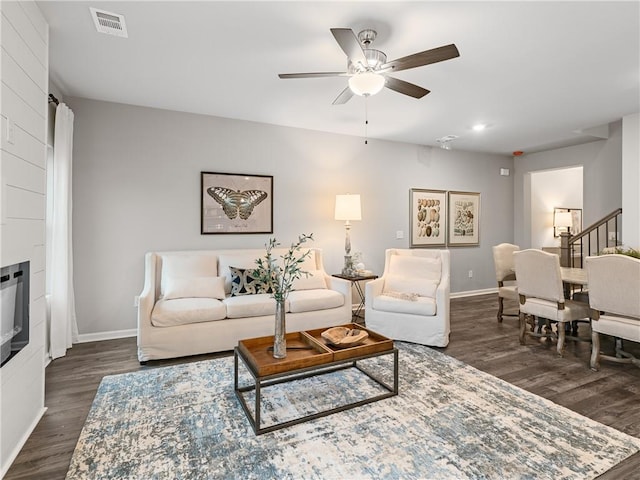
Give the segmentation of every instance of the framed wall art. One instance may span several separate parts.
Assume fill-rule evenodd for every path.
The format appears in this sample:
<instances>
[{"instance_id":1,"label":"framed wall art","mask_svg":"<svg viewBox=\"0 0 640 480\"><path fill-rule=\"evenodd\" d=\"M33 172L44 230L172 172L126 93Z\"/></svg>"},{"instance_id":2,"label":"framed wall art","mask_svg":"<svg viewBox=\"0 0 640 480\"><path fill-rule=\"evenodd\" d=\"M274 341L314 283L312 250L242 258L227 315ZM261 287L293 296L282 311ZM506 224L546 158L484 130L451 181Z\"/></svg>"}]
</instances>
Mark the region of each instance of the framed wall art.
<instances>
[{"instance_id":1,"label":"framed wall art","mask_svg":"<svg viewBox=\"0 0 640 480\"><path fill-rule=\"evenodd\" d=\"M448 246L479 246L479 241L480 198L480 193L468 192L462 192L448 191Z\"/></svg>"},{"instance_id":2,"label":"framed wall art","mask_svg":"<svg viewBox=\"0 0 640 480\"><path fill-rule=\"evenodd\" d=\"M410 189L410 248L431 247L445 247L446 239L446 191L421 189Z\"/></svg>"},{"instance_id":3,"label":"framed wall art","mask_svg":"<svg viewBox=\"0 0 640 480\"><path fill-rule=\"evenodd\" d=\"M273 233L273 176L201 172L201 234L254 234Z\"/></svg>"}]
</instances>

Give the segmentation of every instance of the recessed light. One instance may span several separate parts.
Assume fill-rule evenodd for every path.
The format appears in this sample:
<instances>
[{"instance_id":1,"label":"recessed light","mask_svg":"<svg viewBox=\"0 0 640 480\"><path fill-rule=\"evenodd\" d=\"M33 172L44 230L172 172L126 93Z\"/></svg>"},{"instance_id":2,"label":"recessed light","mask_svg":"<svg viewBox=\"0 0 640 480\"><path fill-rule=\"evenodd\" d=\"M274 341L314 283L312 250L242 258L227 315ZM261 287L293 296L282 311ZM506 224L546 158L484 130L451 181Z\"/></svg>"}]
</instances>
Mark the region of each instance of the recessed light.
<instances>
[{"instance_id":1,"label":"recessed light","mask_svg":"<svg viewBox=\"0 0 640 480\"><path fill-rule=\"evenodd\" d=\"M481 131L485 129L486 127L486 125L484 124L477 124L472 127L472 129L475 131Z\"/></svg>"}]
</instances>

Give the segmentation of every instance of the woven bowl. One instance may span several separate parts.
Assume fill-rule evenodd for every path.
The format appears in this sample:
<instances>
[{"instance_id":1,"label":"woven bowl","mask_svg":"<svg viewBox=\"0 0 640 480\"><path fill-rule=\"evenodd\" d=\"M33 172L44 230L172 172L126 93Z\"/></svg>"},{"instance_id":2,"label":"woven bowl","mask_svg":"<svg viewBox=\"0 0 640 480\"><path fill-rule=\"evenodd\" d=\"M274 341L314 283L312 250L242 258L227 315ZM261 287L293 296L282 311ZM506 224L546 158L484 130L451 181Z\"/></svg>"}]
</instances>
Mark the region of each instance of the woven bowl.
<instances>
[{"instance_id":1,"label":"woven bowl","mask_svg":"<svg viewBox=\"0 0 640 480\"><path fill-rule=\"evenodd\" d=\"M345 327L333 327L321 333L322 338L330 344L337 347L342 348L352 347L361 344L368 336L368 332L360 329L352 329Z\"/></svg>"}]
</instances>

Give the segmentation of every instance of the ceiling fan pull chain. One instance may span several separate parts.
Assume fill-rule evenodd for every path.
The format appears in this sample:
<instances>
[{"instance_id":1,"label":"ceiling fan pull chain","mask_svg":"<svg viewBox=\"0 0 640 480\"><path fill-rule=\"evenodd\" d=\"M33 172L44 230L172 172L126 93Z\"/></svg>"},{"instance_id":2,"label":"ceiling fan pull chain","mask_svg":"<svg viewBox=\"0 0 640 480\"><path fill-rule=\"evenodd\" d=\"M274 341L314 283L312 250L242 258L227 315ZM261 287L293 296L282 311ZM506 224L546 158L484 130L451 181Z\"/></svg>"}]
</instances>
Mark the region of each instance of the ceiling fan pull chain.
<instances>
[{"instance_id":1,"label":"ceiling fan pull chain","mask_svg":"<svg viewBox=\"0 0 640 480\"><path fill-rule=\"evenodd\" d=\"M368 96L365 96L365 144L366 146L368 143Z\"/></svg>"}]
</instances>

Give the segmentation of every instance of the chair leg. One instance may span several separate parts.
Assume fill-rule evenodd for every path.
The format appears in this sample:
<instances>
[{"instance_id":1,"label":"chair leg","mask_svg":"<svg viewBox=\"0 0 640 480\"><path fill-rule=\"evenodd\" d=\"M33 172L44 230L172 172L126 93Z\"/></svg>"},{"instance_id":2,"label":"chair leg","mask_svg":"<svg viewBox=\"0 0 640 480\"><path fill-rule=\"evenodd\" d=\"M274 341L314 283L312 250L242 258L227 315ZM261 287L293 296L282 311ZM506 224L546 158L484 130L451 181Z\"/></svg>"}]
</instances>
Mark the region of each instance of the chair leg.
<instances>
[{"instance_id":1,"label":"chair leg","mask_svg":"<svg viewBox=\"0 0 640 480\"><path fill-rule=\"evenodd\" d=\"M526 318L526 315L522 312L520 312L519 317L520 330L519 337L520 344L523 345L525 344Z\"/></svg>"},{"instance_id":2,"label":"chair leg","mask_svg":"<svg viewBox=\"0 0 640 480\"><path fill-rule=\"evenodd\" d=\"M566 332L564 323L558 322L557 331L558 331L557 350L558 355L562 357L564 353L564 347Z\"/></svg>"},{"instance_id":3,"label":"chair leg","mask_svg":"<svg viewBox=\"0 0 640 480\"><path fill-rule=\"evenodd\" d=\"M503 298L499 296L498 299L498 306L497 319L499 323L502 323L503 319L503 307L504 309L503 302Z\"/></svg>"},{"instance_id":4,"label":"chair leg","mask_svg":"<svg viewBox=\"0 0 640 480\"><path fill-rule=\"evenodd\" d=\"M590 368L594 371L598 371L600 366L599 364L600 350L600 342L599 333L596 331L592 331L592 349L590 361Z\"/></svg>"}]
</instances>

